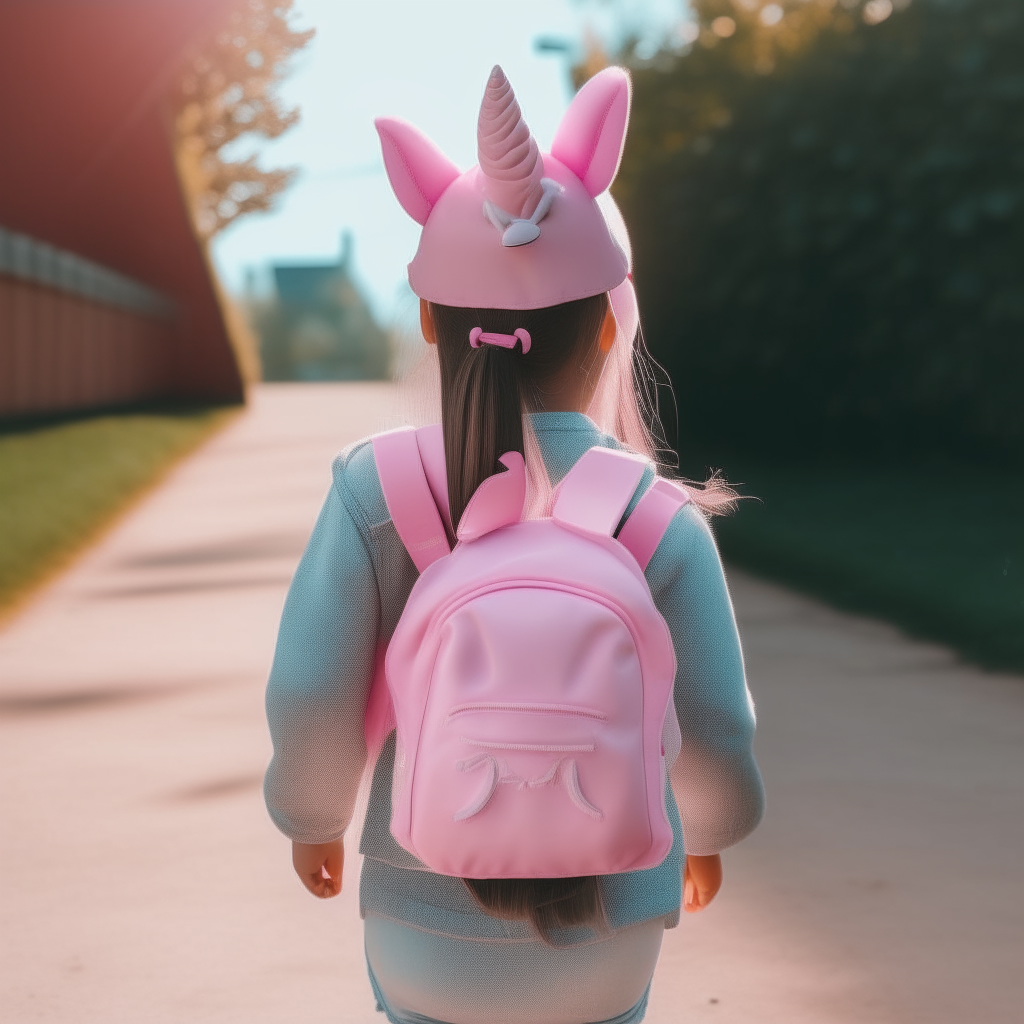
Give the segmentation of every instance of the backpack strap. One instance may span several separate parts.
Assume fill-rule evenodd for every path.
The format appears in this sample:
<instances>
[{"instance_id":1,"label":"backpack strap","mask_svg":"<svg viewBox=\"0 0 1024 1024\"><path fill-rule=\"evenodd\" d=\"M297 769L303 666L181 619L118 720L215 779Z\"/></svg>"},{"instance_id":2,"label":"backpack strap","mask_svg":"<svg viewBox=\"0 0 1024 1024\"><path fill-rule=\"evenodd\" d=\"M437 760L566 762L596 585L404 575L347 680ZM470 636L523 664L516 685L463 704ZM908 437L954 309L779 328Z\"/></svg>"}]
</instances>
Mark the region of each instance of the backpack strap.
<instances>
[{"instance_id":1,"label":"backpack strap","mask_svg":"<svg viewBox=\"0 0 1024 1024\"><path fill-rule=\"evenodd\" d=\"M456 533L451 522L443 432L441 424L438 423L416 429L416 437L421 461L433 499L451 536Z\"/></svg>"},{"instance_id":2,"label":"backpack strap","mask_svg":"<svg viewBox=\"0 0 1024 1024\"><path fill-rule=\"evenodd\" d=\"M612 536L648 465L648 461L638 454L596 446L590 449L578 460L560 484L551 517L562 525L577 532Z\"/></svg>"},{"instance_id":3,"label":"backpack strap","mask_svg":"<svg viewBox=\"0 0 1024 1024\"><path fill-rule=\"evenodd\" d=\"M433 562L449 553L450 547L443 523L426 477L415 429L404 428L375 436L372 441L377 470L386 504L397 532L416 567L421 573Z\"/></svg>"},{"instance_id":4,"label":"backpack strap","mask_svg":"<svg viewBox=\"0 0 1024 1024\"><path fill-rule=\"evenodd\" d=\"M668 479L659 477L644 494L620 531L617 538L631 553L642 569L645 569L677 512L691 500L689 493L681 486Z\"/></svg>"}]
</instances>

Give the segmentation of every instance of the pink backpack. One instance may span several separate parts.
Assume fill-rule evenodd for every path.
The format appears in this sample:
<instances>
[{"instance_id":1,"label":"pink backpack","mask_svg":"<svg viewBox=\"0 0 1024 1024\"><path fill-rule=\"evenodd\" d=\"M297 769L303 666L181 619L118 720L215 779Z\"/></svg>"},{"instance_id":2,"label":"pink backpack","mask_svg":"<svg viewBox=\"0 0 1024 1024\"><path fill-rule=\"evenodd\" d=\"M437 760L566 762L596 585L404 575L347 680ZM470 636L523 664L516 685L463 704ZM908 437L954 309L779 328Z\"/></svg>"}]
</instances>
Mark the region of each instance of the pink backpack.
<instances>
[{"instance_id":1,"label":"pink backpack","mask_svg":"<svg viewBox=\"0 0 1024 1024\"><path fill-rule=\"evenodd\" d=\"M689 499L684 490L661 478L646 492L615 540L613 535L647 465L641 457L596 446L581 458L559 486L551 519L520 521L527 487L522 456L513 451L500 458L507 470L484 480L467 507L451 552L438 506L447 510L442 433L437 427L396 431L374 437L373 448L383 492L394 526L420 572L386 653L385 674L397 736L390 831L401 845L436 873L471 878L564 877L621 872L655 866L667 856L674 837L665 811L666 749L678 751L678 724L671 699L676 665L669 629L653 602L643 571L676 511ZM368 707L368 742L388 728L379 691Z\"/></svg>"}]
</instances>

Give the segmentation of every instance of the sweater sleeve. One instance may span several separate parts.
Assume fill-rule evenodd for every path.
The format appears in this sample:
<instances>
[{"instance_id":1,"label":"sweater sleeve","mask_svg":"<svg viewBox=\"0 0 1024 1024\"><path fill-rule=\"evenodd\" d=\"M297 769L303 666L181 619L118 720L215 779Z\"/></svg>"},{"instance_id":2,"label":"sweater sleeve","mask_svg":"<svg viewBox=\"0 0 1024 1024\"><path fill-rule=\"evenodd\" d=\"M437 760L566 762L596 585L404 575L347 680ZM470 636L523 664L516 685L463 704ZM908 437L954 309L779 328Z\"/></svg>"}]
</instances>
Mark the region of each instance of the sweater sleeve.
<instances>
[{"instance_id":1,"label":"sweater sleeve","mask_svg":"<svg viewBox=\"0 0 1024 1024\"><path fill-rule=\"evenodd\" d=\"M279 829L292 839L306 844L333 841L344 833L350 821L365 762L364 714L373 672L380 616L377 580L363 539L335 483L328 495L293 580L284 607L265 701L274 751L263 790L270 815Z\"/></svg>"},{"instance_id":2,"label":"sweater sleeve","mask_svg":"<svg viewBox=\"0 0 1024 1024\"><path fill-rule=\"evenodd\" d=\"M650 563L646 574L656 603L670 627L677 660L674 700L681 732L681 749L670 774L678 801L686 852L695 855L711 855L745 838L760 822L764 808L763 787L752 749L755 721L753 703L747 686L737 627L722 567L710 529L696 508L687 505L677 514Z\"/></svg>"}]
</instances>

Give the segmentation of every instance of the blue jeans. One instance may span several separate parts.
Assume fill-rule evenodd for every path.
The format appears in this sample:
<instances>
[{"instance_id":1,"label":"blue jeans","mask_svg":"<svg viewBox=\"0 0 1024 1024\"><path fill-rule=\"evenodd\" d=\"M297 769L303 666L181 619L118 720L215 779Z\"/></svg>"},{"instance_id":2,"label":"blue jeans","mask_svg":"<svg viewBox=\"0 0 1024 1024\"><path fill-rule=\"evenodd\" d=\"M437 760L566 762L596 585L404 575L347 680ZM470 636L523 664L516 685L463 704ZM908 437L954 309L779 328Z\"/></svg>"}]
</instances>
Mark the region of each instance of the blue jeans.
<instances>
[{"instance_id":1,"label":"blue jeans","mask_svg":"<svg viewBox=\"0 0 1024 1024\"><path fill-rule=\"evenodd\" d=\"M368 915L365 921L366 952L371 984L381 1010L392 1024L637 1024L645 1014L650 984L664 932L662 919L641 923L592 942L556 948L537 941L483 941L436 934L384 918Z\"/></svg>"}]
</instances>

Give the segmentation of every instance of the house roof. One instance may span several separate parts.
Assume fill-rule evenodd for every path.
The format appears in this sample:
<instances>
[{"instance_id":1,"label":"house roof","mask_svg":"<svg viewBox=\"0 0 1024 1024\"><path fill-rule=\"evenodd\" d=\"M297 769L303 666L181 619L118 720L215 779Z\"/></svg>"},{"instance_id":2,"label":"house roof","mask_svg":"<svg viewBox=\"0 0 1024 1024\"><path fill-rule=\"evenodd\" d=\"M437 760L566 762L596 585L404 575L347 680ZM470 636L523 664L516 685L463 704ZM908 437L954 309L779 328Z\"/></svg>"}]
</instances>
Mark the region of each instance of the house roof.
<instances>
[{"instance_id":1,"label":"house roof","mask_svg":"<svg viewBox=\"0 0 1024 1024\"><path fill-rule=\"evenodd\" d=\"M330 290L335 287L340 279L347 279L345 268L336 264L311 264L307 265L274 265L273 270L277 294L286 305L310 305L321 302L330 297Z\"/></svg>"}]
</instances>

